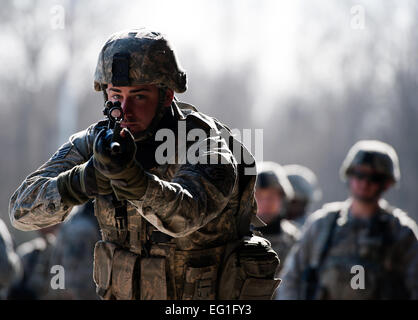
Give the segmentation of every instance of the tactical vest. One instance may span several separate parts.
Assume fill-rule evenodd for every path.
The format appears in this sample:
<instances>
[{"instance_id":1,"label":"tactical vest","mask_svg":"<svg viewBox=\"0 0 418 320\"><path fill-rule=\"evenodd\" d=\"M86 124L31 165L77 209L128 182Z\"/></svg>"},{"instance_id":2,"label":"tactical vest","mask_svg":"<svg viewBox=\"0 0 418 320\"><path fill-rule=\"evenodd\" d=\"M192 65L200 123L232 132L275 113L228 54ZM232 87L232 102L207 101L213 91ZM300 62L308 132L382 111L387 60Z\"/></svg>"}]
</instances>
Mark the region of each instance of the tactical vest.
<instances>
[{"instance_id":1,"label":"tactical vest","mask_svg":"<svg viewBox=\"0 0 418 320\"><path fill-rule=\"evenodd\" d=\"M356 222L350 225L346 224L339 226L338 221L341 215L346 216L346 212L342 214L338 211L329 213L329 227L331 232L321 253L323 256L320 265L316 267L318 275L316 292L313 298L318 299L351 300L356 299L360 300L375 299L408 299L408 294L403 282L401 275L390 267L390 248L393 243L393 239L388 221L384 216L392 213L395 208L387 207L368 222L368 226L356 226ZM347 247L347 240L352 240L349 247ZM347 206L341 210L348 210Z\"/></svg>"},{"instance_id":2,"label":"tactical vest","mask_svg":"<svg viewBox=\"0 0 418 320\"><path fill-rule=\"evenodd\" d=\"M102 231L102 240L97 243L95 249L94 278L98 294L104 299L231 299L236 299L253 295L262 299L270 299L279 282L270 269L276 269L279 262L277 256L270 251L269 243L261 238L256 241L251 237L250 224L255 219L256 205L254 197L255 175L244 175L244 169L248 166L243 163L238 165L238 196L239 206L234 218L236 227L236 233L229 236L231 240L218 246L198 249L184 247L185 239L171 237L159 231L139 214L131 202L117 202L112 195L98 197L95 201L95 213ZM216 120L196 112L195 107L177 102L186 118L193 117L201 123L204 128L226 128ZM147 171L166 181L170 181L180 165L162 165ZM247 157L253 158L246 148L230 134L228 144L239 143L243 154ZM244 270L235 263L240 257L244 263L248 259L250 267ZM230 274L236 272L235 281L232 285L224 274L226 268ZM247 277L262 280L262 284L249 280L246 284Z\"/></svg>"}]
</instances>

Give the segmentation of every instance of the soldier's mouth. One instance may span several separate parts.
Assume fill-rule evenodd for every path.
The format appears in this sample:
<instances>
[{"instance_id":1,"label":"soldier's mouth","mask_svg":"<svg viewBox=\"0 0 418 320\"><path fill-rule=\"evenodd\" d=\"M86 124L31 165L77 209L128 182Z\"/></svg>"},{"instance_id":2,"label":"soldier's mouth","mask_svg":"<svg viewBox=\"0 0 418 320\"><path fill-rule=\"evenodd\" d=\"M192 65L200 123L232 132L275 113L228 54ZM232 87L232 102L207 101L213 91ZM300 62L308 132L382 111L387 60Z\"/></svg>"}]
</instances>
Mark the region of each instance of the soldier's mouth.
<instances>
[{"instance_id":1,"label":"soldier's mouth","mask_svg":"<svg viewBox=\"0 0 418 320\"><path fill-rule=\"evenodd\" d=\"M125 121L120 123L122 128L127 128L131 133L138 132L144 130L143 128L143 124L141 122L135 121Z\"/></svg>"},{"instance_id":2,"label":"soldier's mouth","mask_svg":"<svg viewBox=\"0 0 418 320\"><path fill-rule=\"evenodd\" d=\"M137 126L140 126L141 124L141 122L135 121L122 121L121 123L121 127Z\"/></svg>"}]
</instances>

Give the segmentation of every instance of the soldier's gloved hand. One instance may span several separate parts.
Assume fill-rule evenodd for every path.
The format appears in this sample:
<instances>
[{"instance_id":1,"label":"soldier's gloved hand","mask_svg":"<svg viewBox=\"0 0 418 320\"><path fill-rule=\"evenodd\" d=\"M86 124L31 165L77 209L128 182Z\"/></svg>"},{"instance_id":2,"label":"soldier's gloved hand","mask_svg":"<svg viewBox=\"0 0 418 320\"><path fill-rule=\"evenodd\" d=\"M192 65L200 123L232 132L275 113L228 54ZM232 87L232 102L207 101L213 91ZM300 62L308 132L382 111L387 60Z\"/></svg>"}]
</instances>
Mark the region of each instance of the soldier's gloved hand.
<instances>
[{"instance_id":1,"label":"soldier's gloved hand","mask_svg":"<svg viewBox=\"0 0 418 320\"><path fill-rule=\"evenodd\" d=\"M130 166L135 159L136 149L134 138L127 128L123 128L119 134L114 134L113 130L102 129L97 135L93 144L94 162L95 167L104 175L111 178L122 172L126 167ZM114 142L120 143L120 152L116 153L112 153L110 146L111 146L112 138Z\"/></svg>"},{"instance_id":2,"label":"soldier's gloved hand","mask_svg":"<svg viewBox=\"0 0 418 320\"><path fill-rule=\"evenodd\" d=\"M111 180L111 184L114 192L118 200L133 200L141 198L145 193L147 185L147 178L141 165L135 160L136 146L133 135L125 128L121 130L120 134L114 137L112 130L102 130L96 137L93 148L94 158L94 166L98 171ZM120 144L120 153L112 153L110 146L112 139Z\"/></svg>"},{"instance_id":3,"label":"soldier's gloved hand","mask_svg":"<svg viewBox=\"0 0 418 320\"><path fill-rule=\"evenodd\" d=\"M88 161L83 164L74 167L70 170L64 172L59 175L57 180L58 188L61 197L64 204L71 205L78 205L84 203L94 196L111 194L113 191L109 179L96 170L93 163L93 156Z\"/></svg>"}]
</instances>

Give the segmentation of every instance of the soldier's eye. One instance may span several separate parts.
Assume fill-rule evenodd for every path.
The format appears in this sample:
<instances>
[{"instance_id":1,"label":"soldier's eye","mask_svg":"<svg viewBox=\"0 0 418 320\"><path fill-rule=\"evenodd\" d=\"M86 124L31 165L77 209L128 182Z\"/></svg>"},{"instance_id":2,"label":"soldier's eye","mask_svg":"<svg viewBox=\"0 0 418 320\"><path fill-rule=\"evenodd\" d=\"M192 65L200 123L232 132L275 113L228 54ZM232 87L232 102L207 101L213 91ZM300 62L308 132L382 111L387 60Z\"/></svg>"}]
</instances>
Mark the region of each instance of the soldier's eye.
<instances>
[{"instance_id":1,"label":"soldier's eye","mask_svg":"<svg viewBox=\"0 0 418 320\"><path fill-rule=\"evenodd\" d=\"M112 96L113 99L118 100L122 98L120 95L115 94L115 95Z\"/></svg>"},{"instance_id":2,"label":"soldier's eye","mask_svg":"<svg viewBox=\"0 0 418 320\"><path fill-rule=\"evenodd\" d=\"M136 95L135 98L137 100L141 100L145 98L145 96L143 95Z\"/></svg>"}]
</instances>

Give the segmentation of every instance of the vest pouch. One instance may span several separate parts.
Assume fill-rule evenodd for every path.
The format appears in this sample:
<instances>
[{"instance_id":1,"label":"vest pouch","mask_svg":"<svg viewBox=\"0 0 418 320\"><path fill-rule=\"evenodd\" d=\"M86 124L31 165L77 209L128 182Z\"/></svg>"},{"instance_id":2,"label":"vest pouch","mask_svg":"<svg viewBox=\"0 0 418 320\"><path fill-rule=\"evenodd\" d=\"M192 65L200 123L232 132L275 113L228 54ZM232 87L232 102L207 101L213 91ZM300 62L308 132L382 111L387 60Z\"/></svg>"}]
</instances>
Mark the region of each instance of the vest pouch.
<instances>
[{"instance_id":1,"label":"vest pouch","mask_svg":"<svg viewBox=\"0 0 418 320\"><path fill-rule=\"evenodd\" d=\"M113 243L105 241L98 241L95 246L94 253L94 259L93 278L96 285L96 292L102 299L109 300L117 299L120 300L130 300L135 299L138 291L137 285L139 281L139 277L138 260L139 256L129 251L120 248L120 247Z\"/></svg>"},{"instance_id":2,"label":"vest pouch","mask_svg":"<svg viewBox=\"0 0 418 320\"><path fill-rule=\"evenodd\" d=\"M222 300L235 300L239 299L254 300L269 300L271 299L281 280L275 277L280 262L276 252L271 247L270 243L264 238L257 236L243 238L240 242L225 259L219 283L218 298Z\"/></svg>"},{"instance_id":3,"label":"vest pouch","mask_svg":"<svg viewBox=\"0 0 418 320\"><path fill-rule=\"evenodd\" d=\"M245 281L241 290L239 298L241 300L271 300L274 293L278 286L281 281L280 279L264 279L248 277Z\"/></svg>"},{"instance_id":4,"label":"vest pouch","mask_svg":"<svg viewBox=\"0 0 418 320\"><path fill-rule=\"evenodd\" d=\"M111 284L112 292L117 300L136 300L139 290L138 286L139 282L139 255L133 253L127 250L120 249L115 251L112 267Z\"/></svg>"},{"instance_id":5,"label":"vest pouch","mask_svg":"<svg viewBox=\"0 0 418 320\"><path fill-rule=\"evenodd\" d=\"M94 253L94 257L93 278L96 285L96 291L99 296L103 299L110 299L111 293L110 287L111 283L112 268L113 258L118 245L112 243L104 241L99 241L95 244Z\"/></svg>"},{"instance_id":6,"label":"vest pouch","mask_svg":"<svg viewBox=\"0 0 418 320\"><path fill-rule=\"evenodd\" d=\"M185 278L183 295L182 300L215 300L216 289L217 271L218 269L216 265L210 265L212 266L201 267L197 267L187 266L185 270Z\"/></svg>"},{"instance_id":7,"label":"vest pouch","mask_svg":"<svg viewBox=\"0 0 418 320\"><path fill-rule=\"evenodd\" d=\"M148 258L141 258L141 267L140 290L140 300L167 300L167 292L166 269L166 257L150 257Z\"/></svg>"}]
</instances>

